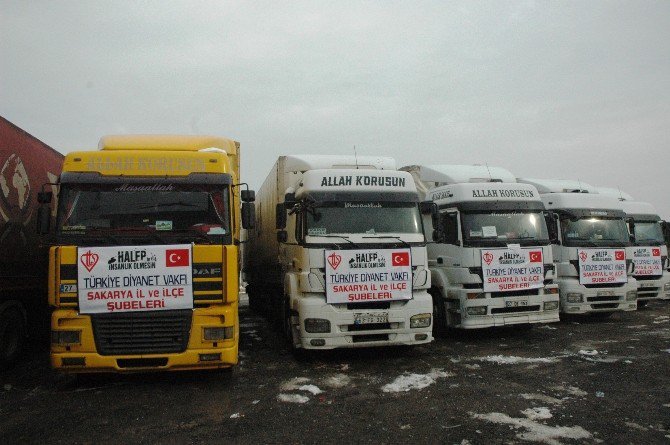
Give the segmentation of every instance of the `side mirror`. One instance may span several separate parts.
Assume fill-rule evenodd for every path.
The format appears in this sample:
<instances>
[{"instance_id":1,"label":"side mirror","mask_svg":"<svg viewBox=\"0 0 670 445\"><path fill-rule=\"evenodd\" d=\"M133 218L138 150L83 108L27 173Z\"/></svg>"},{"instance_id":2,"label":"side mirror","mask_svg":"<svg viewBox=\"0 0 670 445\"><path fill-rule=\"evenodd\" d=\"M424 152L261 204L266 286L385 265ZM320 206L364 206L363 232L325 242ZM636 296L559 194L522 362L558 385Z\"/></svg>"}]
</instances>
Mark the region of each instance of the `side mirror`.
<instances>
[{"instance_id":1,"label":"side mirror","mask_svg":"<svg viewBox=\"0 0 670 445\"><path fill-rule=\"evenodd\" d=\"M284 203L280 203L276 205L276 229L284 229L286 226L287 219L286 210Z\"/></svg>"},{"instance_id":2,"label":"side mirror","mask_svg":"<svg viewBox=\"0 0 670 445\"><path fill-rule=\"evenodd\" d=\"M53 193L51 192L38 192L37 196L37 200L39 204L47 204L51 203L53 195Z\"/></svg>"},{"instance_id":3,"label":"side mirror","mask_svg":"<svg viewBox=\"0 0 670 445\"><path fill-rule=\"evenodd\" d=\"M255 200L255 191L253 190L241 190L241 200L244 202L254 202Z\"/></svg>"},{"instance_id":4,"label":"side mirror","mask_svg":"<svg viewBox=\"0 0 670 445\"><path fill-rule=\"evenodd\" d=\"M435 215L437 212L437 205L432 201L423 201L419 203L419 207L421 214L428 214Z\"/></svg>"},{"instance_id":5,"label":"side mirror","mask_svg":"<svg viewBox=\"0 0 670 445\"><path fill-rule=\"evenodd\" d=\"M277 233L277 240L279 243L283 243L287 241L288 237L287 232L286 230L279 230Z\"/></svg>"},{"instance_id":6,"label":"side mirror","mask_svg":"<svg viewBox=\"0 0 670 445\"><path fill-rule=\"evenodd\" d=\"M295 205L297 201L296 200L295 193L286 193L285 196L284 203L287 209L294 206Z\"/></svg>"},{"instance_id":7,"label":"side mirror","mask_svg":"<svg viewBox=\"0 0 670 445\"><path fill-rule=\"evenodd\" d=\"M242 227L245 229L253 229L255 226L255 208L253 202L243 202L241 211L242 221Z\"/></svg>"},{"instance_id":8,"label":"side mirror","mask_svg":"<svg viewBox=\"0 0 670 445\"><path fill-rule=\"evenodd\" d=\"M39 235L43 235L48 234L50 229L51 215L51 211L48 205L42 205L38 208L37 219L37 231Z\"/></svg>"}]
</instances>

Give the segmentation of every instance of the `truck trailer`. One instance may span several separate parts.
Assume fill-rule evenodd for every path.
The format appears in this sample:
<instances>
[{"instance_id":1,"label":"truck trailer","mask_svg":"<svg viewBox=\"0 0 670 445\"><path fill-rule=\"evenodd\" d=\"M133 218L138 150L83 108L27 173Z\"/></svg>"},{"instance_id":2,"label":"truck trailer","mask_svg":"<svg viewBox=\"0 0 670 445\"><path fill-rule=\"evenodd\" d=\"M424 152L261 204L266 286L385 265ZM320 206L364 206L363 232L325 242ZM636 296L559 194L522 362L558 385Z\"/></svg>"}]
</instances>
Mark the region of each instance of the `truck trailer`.
<instances>
[{"instance_id":1,"label":"truck trailer","mask_svg":"<svg viewBox=\"0 0 670 445\"><path fill-rule=\"evenodd\" d=\"M59 200L52 246L49 253L49 303L54 308L51 320L51 364L56 370L73 373L226 368L237 364L239 331L238 311L240 226L250 226L253 221L253 191L239 189L239 144L233 140L210 136L126 135L102 137L98 151L74 151L66 156L59 182ZM47 224L40 224L40 232L48 233ZM41 201L47 203L50 197L46 194Z\"/></svg>"},{"instance_id":2,"label":"truck trailer","mask_svg":"<svg viewBox=\"0 0 670 445\"><path fill-rule=\"evenodd\" d=\"M259 190L256 211L256 229L250 232L245 257L245 272L248 282L247 290L251 308L264 314L284 333L293 350L305 350L394 345L414 345L431 342L432 306L427 290L430 286L424 237L421 225L419 197L409 174L397 171L394 160L387 157L319 155L280 156Z\"/></svg>"},{"instance_id":3,"label":"truck trailer","mask_svg":"<svg viewBox=\"0 0 670 445\"><path fill-rule=\"evenodd\" d=\"M591 314L595 316L606 317L617 311L633 311L637 309L637 283L633 275L633 262L625 253L632 244L626 225L626 216L616 198L599 193L595 187L580 181L517 178L519 182L536 186L549 213L547 219L560 293L561 312L567 314Z\"/></svg>"},{"instance_id":4,"label":"truck trailer","mask_svg":"<svg viewBox=\"0 0 670 445\"><path fill-rule=\"evenodd\" d=\"M63 155L0 116L0 368L6 367L18 357L30 332L37 342L48 333L47 276L47 251L41 248L39 238L36 233L38 207L37 196L43 184L55 182L62 168ZM55 207L51 206L46 216L53 217Z\"/></svg>"},{"instance_id":5,"label":"truck trailer","mask_svg":"<svg viewBox=\"0 0 670 445\"><path fill-rule=\"evenodd\" d=\"M518 183L510 172L502 168L477 165L411 165L400 169L410 172L421 194L436 206L433 213L424 217L424 230L429 241L428 254L432 285L430 291L433 300L435 332L442 336L447 328L472 329L511 325L530 325L559 321L559 298L552 258L552 251L543 212L544 206L536 189L531 185Z\"/></svg>"}]
</instances>

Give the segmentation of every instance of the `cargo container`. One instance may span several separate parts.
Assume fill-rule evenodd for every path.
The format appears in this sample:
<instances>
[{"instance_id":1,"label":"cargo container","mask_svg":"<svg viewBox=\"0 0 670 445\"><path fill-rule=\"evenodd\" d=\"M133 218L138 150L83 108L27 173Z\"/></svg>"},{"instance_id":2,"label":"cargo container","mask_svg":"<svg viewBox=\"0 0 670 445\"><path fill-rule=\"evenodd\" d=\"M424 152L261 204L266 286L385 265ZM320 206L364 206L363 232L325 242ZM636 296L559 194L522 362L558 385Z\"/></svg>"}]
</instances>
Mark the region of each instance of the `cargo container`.
<instances>
[{"instance_id":1,"label":"cargo container","mask_svg":"<svg viewBox=\"0 0 670 445\"><path fill-rule=\"evenodd\" d=\"M62 167L63 155L0 116L0 366L6 366L16 359L24 345L29 332L39 339L43 333L48 332L47 277L47 251L40 248L40 241L35 229L38 210L37 195L46 183L46 190L54 190L50 184L56 181ZM46 214L53 217L54 204Z\"/></svg>"}]
</instances>

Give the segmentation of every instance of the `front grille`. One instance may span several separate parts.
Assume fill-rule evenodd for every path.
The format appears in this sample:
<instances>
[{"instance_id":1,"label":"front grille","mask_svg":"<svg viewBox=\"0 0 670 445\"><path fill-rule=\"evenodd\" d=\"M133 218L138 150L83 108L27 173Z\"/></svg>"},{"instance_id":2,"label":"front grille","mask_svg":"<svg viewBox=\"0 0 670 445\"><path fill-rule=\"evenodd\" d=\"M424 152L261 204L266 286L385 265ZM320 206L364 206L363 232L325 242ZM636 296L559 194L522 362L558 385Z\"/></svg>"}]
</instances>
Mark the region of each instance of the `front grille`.
<instances>
[{"instance_id":1,"label":"front grille","mask_svg":"<svg viewBox=\"0 0 670 445\"><path fill-rule=\"evenodd\" d=\"M353 343L366 342L388 341L389 339L389 335L387 334L376 334L374 335L357 335L353 336L352 341L353 339Z\"/></svg>"},{"instance_id":2,"label":"front grille","mask_svg":"<svg viewBox=\"0 0 670 445\"><path fill-rule=\"evenodd\" d=\"M517 313L532 312L536 312L540 310L540 305L532 305L530 306L507 307L501 308L491 308L491 314L502 314Z\"/></svg>"},{"instance_id":3,"label":"front grille","mask_svg":"<svg viewBox=\"0 0 670 445\"><path fill-rule=\"evenodd\" d=\"M384 302L374 302L352 303L347 303L347 310L352 310L373 309L390 309L390 304L389 300Z\"/></svg>"},{"instance_id":4,"label":"front grille","mask_svg":"<svg viewBox=\"0 0 670 445\"><path fill-rule=\"evenodd\" d=\"M618 303L604 303L606 304L601 303L599 304L595 304L591 305L591 308L594 309L614 309L618 307Z\"/></svg>"},{"instance_id":5,"label":"front grille","mask_svg":"<svg viewBox=\"0 0 670 445\"><path fill-rule=\"evenodd\" d=\"M188 343L192 317L192 310L180 310L118 313L114 314L99 314L91 316L95 341L98 352L102 355L137 354L172 353L184 352Z\"/></svg>"},{"instance_id":6,"label":"front grille","mask_svg":"<svg viewBox=\"0 0 670 445\"><path fill-rule=\"evenodd\" d=\"M642 276L636 275L633 276L639 281L650 280L657 280L662 278L662 275L644 275Z\"/></svg>"},{"instance_id":7,"label":"front grille","mask_svg":"<svg viewBox=\"0 0 670 445\"><path fill-rule=\"evenodd\" d=\"M372 323L368 324L351 324L347 325L348 332L365 331L390 329L391 327L390 323Z\"/></svg>"},{"instance_id":8,"label":"front grille","mask_svg":"<svg viewBox=\"0 0 670 445\"><path fill-rule=\"evenodd\" d=\"M491 298L498 298L515 296L530 296L539 295L539 289L528 289L524 290L519 290L507 292L491 292Z\"/></svg>"},{"instance_id":9,"label":"front grille","mask_svg":"<svg viewBox=\"0 0 670 445\"><path fill-rule=\"evenodd\" d=\"M584 284L585 287L590 289L593 288L601 288L618 287L622 287L627 283L597 283L595 284Z\"/></svg>"},{"instance_id":10,"label":"front grille","mask_svg":"<svg viewBox=\"0 0 670 445\"><path fill-rule=\"evenodd\" d=\"M660 287L647 287L645 288L639 288L637 292L638 296L645 296L649 295L654 296L660 292Z\"/></svg>"},{"instance_id":11,"label":"front grille","mask_svg":"<svg viewBox=\"0 0 670 445\"><path fill-rule=\"evenodd\" d=\"M619 301L620 297L621 296L612 295L614 296L605 296L587 297L587 302L595 302L614 301Z\"/></svg>"}]
</instances>

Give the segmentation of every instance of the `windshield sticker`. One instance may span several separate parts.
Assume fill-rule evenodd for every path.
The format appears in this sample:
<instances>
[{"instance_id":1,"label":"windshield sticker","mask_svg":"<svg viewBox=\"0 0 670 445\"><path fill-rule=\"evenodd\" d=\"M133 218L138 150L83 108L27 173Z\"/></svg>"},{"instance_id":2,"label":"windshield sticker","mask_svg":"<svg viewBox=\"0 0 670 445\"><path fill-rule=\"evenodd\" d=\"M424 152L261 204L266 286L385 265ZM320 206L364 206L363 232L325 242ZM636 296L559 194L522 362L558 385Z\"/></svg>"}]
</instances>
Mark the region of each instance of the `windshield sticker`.
<instances>
[{"instance_id":1,"label":"windshield sticker","mask_svg":"<svg viewBox=\"0 0 670 445\"><path fill-rule=\"evenodd\" d=\"M155 229L157 230L166 231L171 230L173 229L173 225L172 221L163 220L159 221L157 220L155 224Z\"/></svg>"},{"instance_id":2,"label":"windshield sticker","mask_svg":"<svg viewBox=\"0 0 670 445\"><path fill-rule=\"evenodd\" d=\"M346 202L344 205L345 208L382 208L382 204L380 203L358 203Z\"/></svg>"},{"instance_id":3,"label":"windshield sticker","mask_svg":"<svg viewBox=\"0 0 670 445\"><path fill-rule=\"evenodd\" d=\"M327 229L324 227L311 227L309 228L308 229L308 235L315 236L327 235Z\"/></svg>"},{"instance_id":4,"label":"windshield sticker","mask_svg":"<svg viewBox=\"0 0 670 445\"><path fill-rule=\"evenodd\" d=\"M158 191L172 191L176 188L171 184L160 184L138 185L124 184L114 189L114 191L121 192Z\"/></svg>"},{"instance_id":5,"label":"windshield sticker","mask_svg":"<svg viewBox=\"0 0 670 445\"><path fill-rule=\"evenodd\" d=\"M482 230L483 237L497 237L497 231L496 226L484 226L483 225Z\"/></svg>"}]
</instances>

